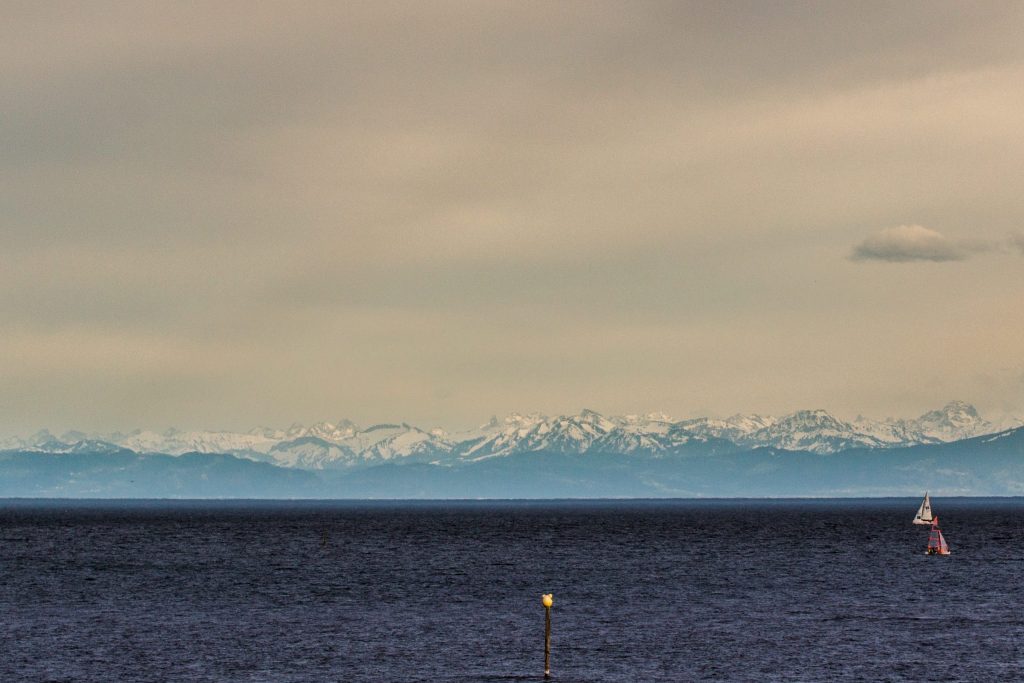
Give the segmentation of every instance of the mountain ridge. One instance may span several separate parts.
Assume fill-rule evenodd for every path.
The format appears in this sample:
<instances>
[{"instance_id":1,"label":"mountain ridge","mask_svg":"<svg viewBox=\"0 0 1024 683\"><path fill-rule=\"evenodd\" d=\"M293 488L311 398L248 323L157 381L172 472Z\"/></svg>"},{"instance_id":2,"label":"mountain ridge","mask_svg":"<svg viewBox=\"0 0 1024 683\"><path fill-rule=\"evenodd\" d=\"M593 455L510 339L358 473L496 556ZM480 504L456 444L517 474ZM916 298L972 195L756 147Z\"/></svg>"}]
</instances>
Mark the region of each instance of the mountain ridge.
<instances>
[{"instance_id":1,"label":"mountain ridge","mask_svg":"<svg viewBox=\"0 0 1024 683\"><path fill-rule=\"evenodd\" d=\"M800 410L781 417L739 414L723 419L705 417L675 420L661 413L607 417L588 408L575 415L511 414L500 420L495 417L475 430L454 433L424 429L405 423L381 423L362 428L348 420L315 423L307 428L297 423L284 430L260 427L244 432L167 430L161 433L143 430L105 435L68 432L58 438L44 429L26 439L0 440L0 449L59 453L71 450L126 450L137 453L180 455L186 453L224 453L251 460L300 469L349 470L390 462L412 462L450 465L529 452L671 456L710 444L716 452L769 448L827 454L859 448L885 449L952 442L998 431L996 426L981 417L971 404L953 400L940 409L928 411L916 419L872 420L861 417L847 423L822 409Z\"/></svg>"}]
</instances>

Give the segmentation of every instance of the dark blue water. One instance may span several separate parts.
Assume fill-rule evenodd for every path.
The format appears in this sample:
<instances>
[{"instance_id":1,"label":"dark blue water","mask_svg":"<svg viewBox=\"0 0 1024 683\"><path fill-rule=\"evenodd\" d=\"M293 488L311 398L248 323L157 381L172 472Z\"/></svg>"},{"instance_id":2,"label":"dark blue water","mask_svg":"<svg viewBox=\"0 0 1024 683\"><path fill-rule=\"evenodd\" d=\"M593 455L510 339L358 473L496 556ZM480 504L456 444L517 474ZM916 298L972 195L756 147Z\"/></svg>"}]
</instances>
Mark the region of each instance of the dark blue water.
<instances>
[{"instance_id":1,"label":"dark blue water","mask_svg":"<svg viewBox=\"0 0 1024 683\"><path fill-rule=\"evenodd\" d=\"M743 681L1024 680L1024 500L935 499L953 556L926 557L927 528L909 524L919 501L722 501L514 503L125 503L0 501L0 681L482 681L537 680L543 676L543 592L554 593L552 670L558 681Z\"/></svg>"}]
</instances>

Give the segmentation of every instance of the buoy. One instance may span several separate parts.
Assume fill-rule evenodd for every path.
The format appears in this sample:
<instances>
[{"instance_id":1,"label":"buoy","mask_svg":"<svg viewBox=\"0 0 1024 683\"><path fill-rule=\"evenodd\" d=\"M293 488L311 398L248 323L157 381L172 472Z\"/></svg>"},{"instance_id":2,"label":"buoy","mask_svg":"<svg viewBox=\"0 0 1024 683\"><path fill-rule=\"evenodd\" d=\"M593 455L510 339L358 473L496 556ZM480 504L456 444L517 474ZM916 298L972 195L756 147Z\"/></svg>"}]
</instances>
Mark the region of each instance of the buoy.
<instances>
[{"instance_id":1,"label":"buoy","mask_svg":"<svg viewBox=\"0 0 1024 683\"><path fill-rule=\"evenodd\" d=\"M545 649L544 674L545 678L550 678L550 651L551 629L551 608L553 604L553 598L552 594L542 594L542 603L545 608Z\"/></svg>"}]
</instances>

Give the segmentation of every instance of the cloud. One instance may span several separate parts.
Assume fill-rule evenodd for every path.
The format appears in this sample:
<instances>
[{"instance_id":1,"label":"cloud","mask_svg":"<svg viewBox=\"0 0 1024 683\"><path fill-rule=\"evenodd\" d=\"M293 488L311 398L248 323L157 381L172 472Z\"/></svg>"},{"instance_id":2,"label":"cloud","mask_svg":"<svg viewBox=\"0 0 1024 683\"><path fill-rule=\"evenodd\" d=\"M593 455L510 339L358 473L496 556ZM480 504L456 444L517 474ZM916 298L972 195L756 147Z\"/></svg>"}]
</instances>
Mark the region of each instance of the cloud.
<instances>
[{"instance_id":1,"label":"cloud","mask_svg":"<svg viewBox=\"0 0 1024 683\"><path fill-rule=\"evenodd\" d=\"M940 233L919 225L902 225L881 230L870 236L854 248L850 259L856 261L869 261L873 260L892 262L927 261L937 262L965 260L972 252L988 250L988 245L979 242L963 243L953 242Z\"/></svg>"}]
</instances>

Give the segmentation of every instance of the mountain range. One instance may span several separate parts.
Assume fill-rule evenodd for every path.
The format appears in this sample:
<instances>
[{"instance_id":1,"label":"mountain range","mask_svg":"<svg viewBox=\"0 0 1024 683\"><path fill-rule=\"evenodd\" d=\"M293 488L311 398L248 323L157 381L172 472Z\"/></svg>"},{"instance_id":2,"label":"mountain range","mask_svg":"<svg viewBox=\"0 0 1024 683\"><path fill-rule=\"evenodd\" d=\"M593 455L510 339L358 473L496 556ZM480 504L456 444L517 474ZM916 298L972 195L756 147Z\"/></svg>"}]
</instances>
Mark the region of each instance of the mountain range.
<instances>
[{"instance_id":1,"label":"mountain range","mask_svg":"<svg viewBox=\"0 0 1024 683\"><path fill-rule=\"evenodd\" d=\"M967 403L953 402L913 420L840 420L822 410L799 411L779 418L754 415L717 419L673 420L664 415L606 417L590 410L567 416L511 415L466 432L427 431L404 423L361 428L349 421L244 432L148 431L102 435L72 432L56 437L46 431L0 444L0 496L33 497L483 498L506 497L823 496L903 495L927 489L948 495L1024 495L1024 426L998 430Z\"/></svg>"},{"instance_id":2,"label":"mountain range","mask_svg":"<svg viewBox=\"0 0 1024 683\"><path fill-rule=\"evenodd\" d=\"M122 449L148 454L221 453L284 467L319 470L360 468L391 462L450 464L528 452L547 452L582 454L671 454L687 450L688 443L713 444L718 451L766 447L826 454L857 448L889 448L956 441L997 431L997 427L981 417L972 405L955 400L916 419L872 420L862 417L847 423L822 410L801 410L785 416L739 415L724 419L702 418L675 421L662 413L606 417L589 409L573 415L512 414L500 420L496 417L473 431L449 433L439 429L425 430L406 423L380 424L362 428L348 420L318 423L308 427L296 424L286 429L258 428L245 432L167 430L161 433L139 430L124 434L92 434L69 432L57 437L45 430L25 439L11 438L0 442L0 449L46 452L98 452Z\"/></svg>"}]
</instances>

